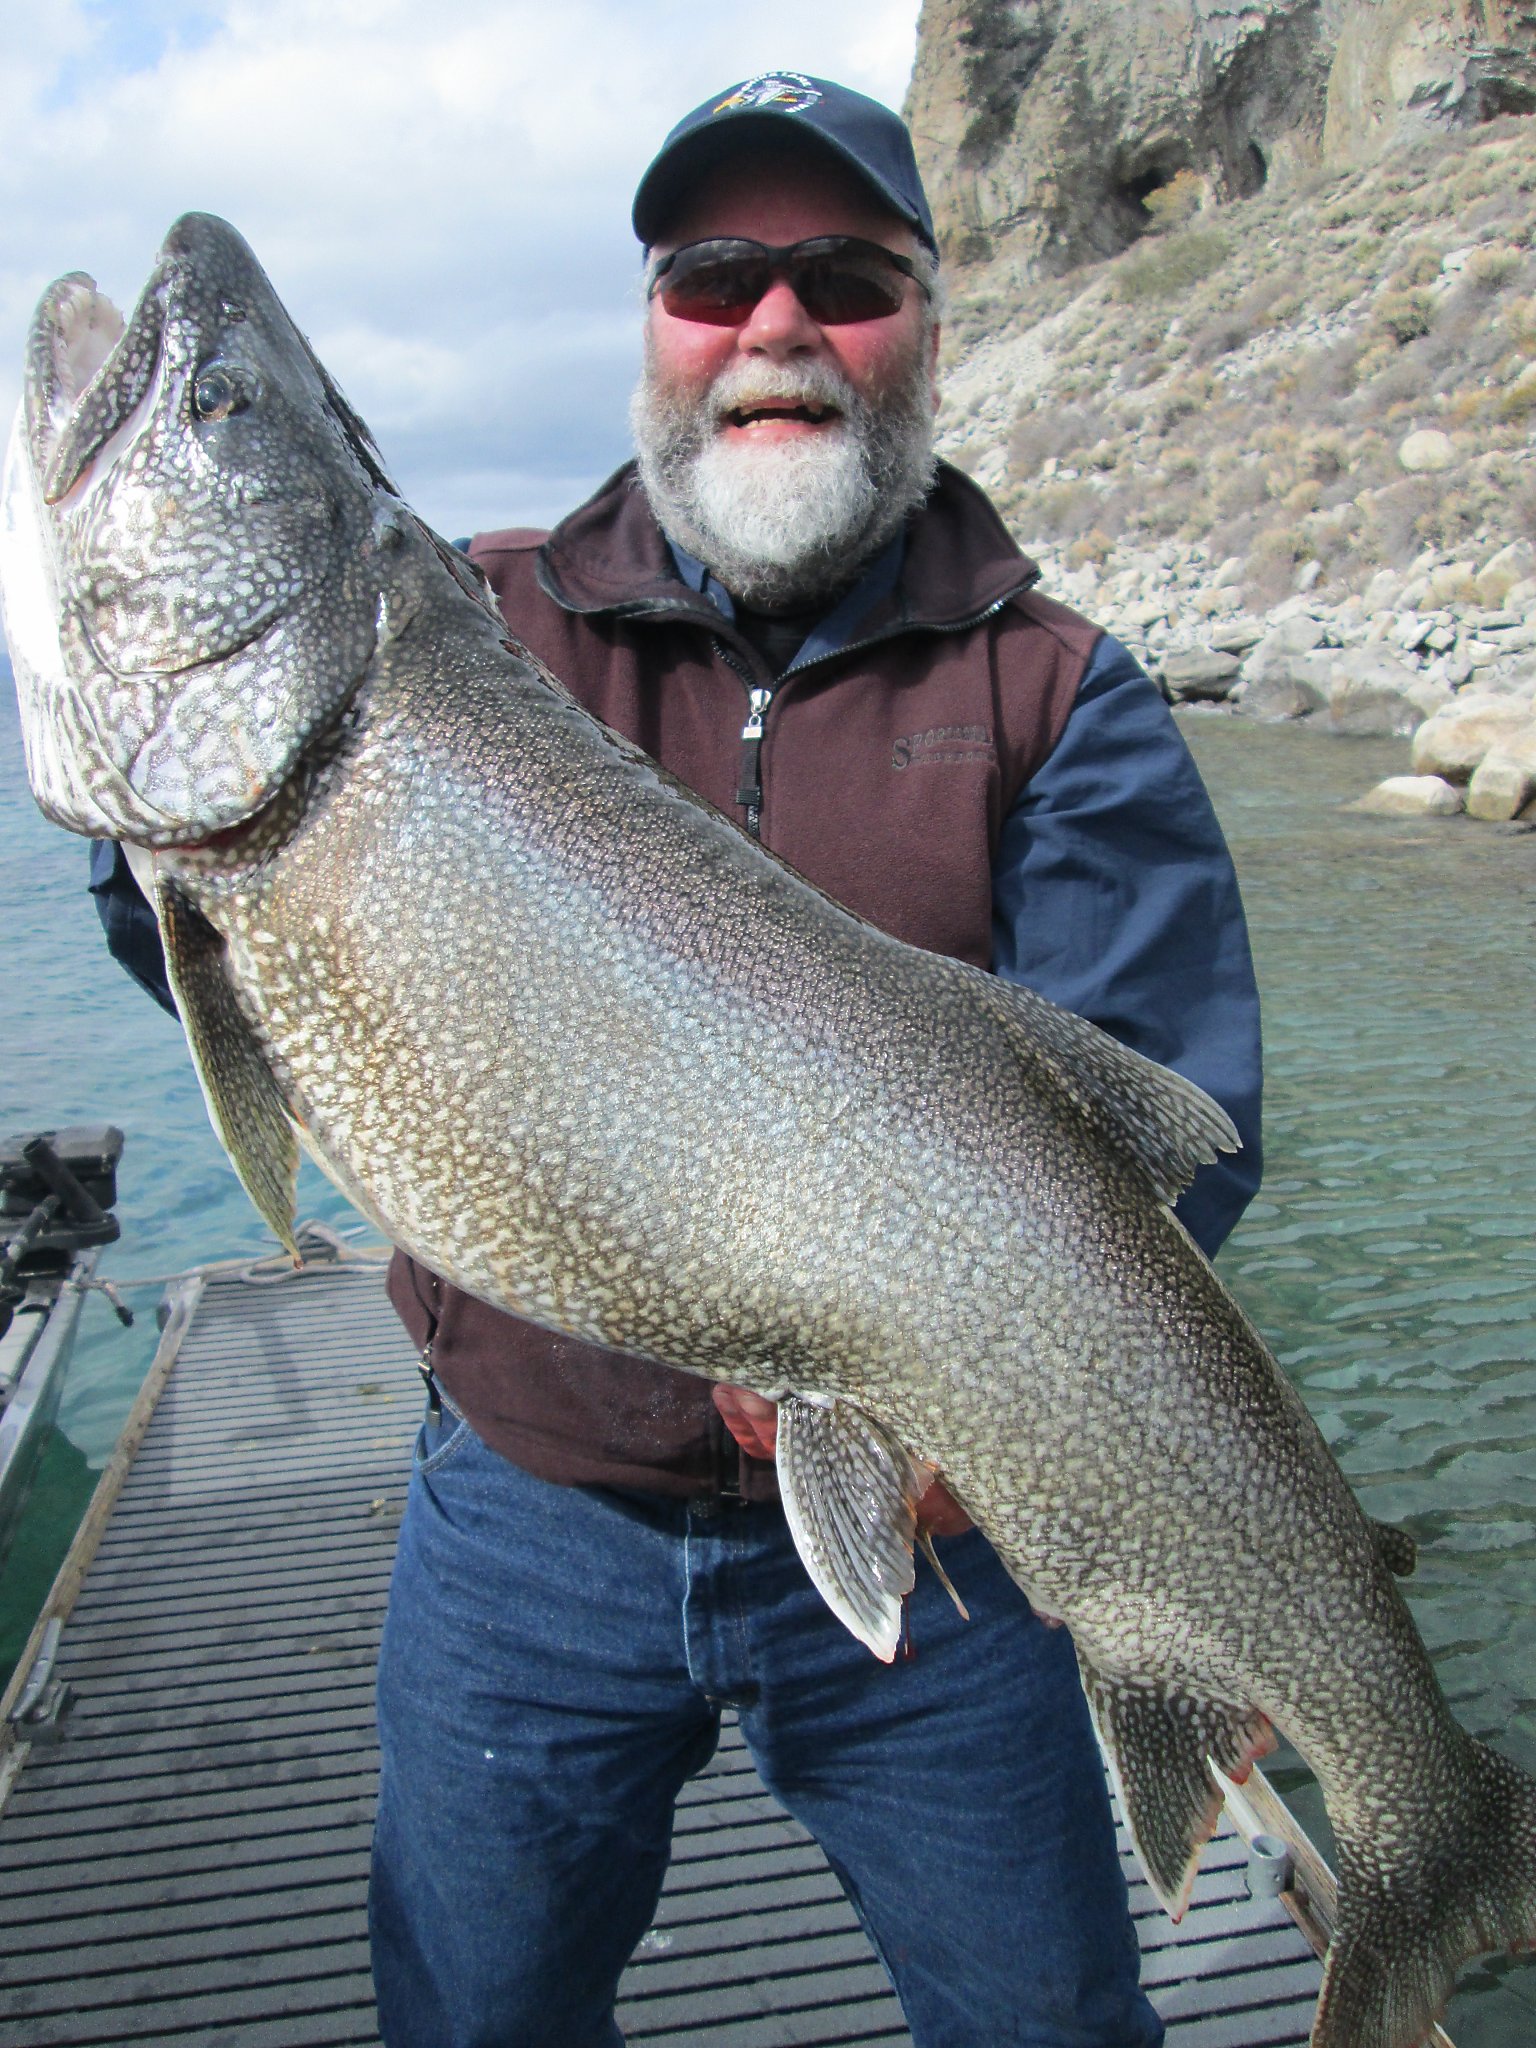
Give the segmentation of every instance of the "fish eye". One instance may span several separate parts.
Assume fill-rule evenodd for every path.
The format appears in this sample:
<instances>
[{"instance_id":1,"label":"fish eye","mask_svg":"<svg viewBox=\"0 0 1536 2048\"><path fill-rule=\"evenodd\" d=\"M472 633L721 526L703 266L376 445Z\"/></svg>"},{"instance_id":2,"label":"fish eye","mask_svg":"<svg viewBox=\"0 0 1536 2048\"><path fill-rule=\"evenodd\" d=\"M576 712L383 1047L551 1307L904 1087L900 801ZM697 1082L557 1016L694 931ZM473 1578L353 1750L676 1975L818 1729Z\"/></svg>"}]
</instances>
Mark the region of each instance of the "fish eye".
<instances>
[{"instance_id":1,"label":"fish eye","mask_svg":"<svg viewBox=\"0 0 1536 2048\"><path fill-rule=\"evenodd\" d=\"M250 393L242 381L221 365L209 365L198 372L192 387L192 408L199 419L220 421L246 409L250 402Z\"/></svg>"}]
</instances>

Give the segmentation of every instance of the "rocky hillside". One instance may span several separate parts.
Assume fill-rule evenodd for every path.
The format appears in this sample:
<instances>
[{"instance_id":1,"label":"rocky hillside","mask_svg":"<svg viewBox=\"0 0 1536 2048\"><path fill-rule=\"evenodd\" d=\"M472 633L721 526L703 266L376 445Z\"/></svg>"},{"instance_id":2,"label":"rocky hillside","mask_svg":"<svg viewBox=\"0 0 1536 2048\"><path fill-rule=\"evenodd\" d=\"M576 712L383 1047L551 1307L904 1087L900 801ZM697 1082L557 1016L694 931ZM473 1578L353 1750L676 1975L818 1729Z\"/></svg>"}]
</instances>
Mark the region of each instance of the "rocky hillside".
<instances>
[{"instance_id":1,"label":"rocky hillside","mask_svg":"<svg viewBox=\"0 0 1536 2048\"><path fill-rule=\"evenodd\" d=\"M987 486L1046 573L1046 587L1122 633L1181 696L1228 702L1261 716L1308 716L1342 730L1413 732L1434 714L1437 730L1497 699L1500 762L1497 797L1471 783L1471 809L1508 818L1536 807L1536 120L1508 115L1470 128L1423 127L1362 162L1313 168L1218 204L1208 174L1189 167L1146 194L1147 227L1116 255L1048 275L1030 234L974 246L952 269L940 437L945 452ZM1414 798L1458 810L1479 762L1460 741L1441 757L1427 741L1416 763L1443 781ZM1022 20L1051 13L1045 5L1005 10ZM1396 0L1378 0L1378 26Z\"/></svg>"},{"instance_id":2,"label":"rocky hillside","mask_svg":"<svg viewBox=\"0 0 1536 2048\"><path fill-rule=\"evenodd\" d=\"M924 0L908 107L946 255L968 261L998 252L1053 274L1127 247L1147 230L1151 197L1179 177L1197 180L1206 200L1220 204L1292 184L1309 171L1363 162L1405 135L1475 125L1505 113L1536 112L1536 7L1531 0Z\"/></svg>"}]
</instances>

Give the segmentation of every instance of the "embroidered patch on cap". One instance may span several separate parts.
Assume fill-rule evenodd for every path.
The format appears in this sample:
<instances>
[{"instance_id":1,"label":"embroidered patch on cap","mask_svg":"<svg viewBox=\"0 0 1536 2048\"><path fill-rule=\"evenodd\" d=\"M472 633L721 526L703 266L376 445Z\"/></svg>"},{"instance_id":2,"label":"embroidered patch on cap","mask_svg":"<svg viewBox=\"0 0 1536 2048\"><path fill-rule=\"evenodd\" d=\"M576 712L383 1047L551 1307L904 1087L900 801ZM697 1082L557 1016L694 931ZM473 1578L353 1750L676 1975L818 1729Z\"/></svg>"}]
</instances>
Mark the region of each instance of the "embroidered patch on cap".
<instances>
[{"instance_id":1,"label":"embroidered patch on cap","mask_svg":"<svg viewBox=\"0 0 1536 2048\"><path fill-rule=\"evenodd\" d=\"M805 111L824 96L805 74L785 72L760 74L744 82L712 110L712 114L739 109L773 107L789 112Z\"/></svg>"}]
</instances>

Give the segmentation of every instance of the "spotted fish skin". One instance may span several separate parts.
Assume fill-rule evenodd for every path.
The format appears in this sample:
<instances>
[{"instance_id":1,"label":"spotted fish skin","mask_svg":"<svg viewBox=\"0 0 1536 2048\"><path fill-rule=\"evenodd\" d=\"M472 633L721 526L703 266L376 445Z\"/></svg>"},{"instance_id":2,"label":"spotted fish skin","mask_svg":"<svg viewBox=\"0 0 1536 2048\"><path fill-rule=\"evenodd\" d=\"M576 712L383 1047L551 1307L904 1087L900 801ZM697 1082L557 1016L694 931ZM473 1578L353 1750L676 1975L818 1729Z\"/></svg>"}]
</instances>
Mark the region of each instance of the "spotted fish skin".
<instances>
[{"instance_id":1,"label":"spotted fish skin","mask_svg":"<svg viewBox=\"0 0 1536 2048\"><path fill-rule=\"evenodd\" d=\"M1220 1800L1210 1762L1240 1775L1280 1728L1318 1771L1340 1846L1341 1917L1312 2039L1316 2048L1415 2048L1467 1956L1536 1939L1536 1785L1457 1728L1369 1524L1302 1404L1250 1324L1168 1210L1174 1195L1233 1133L1202 1094L1025 990L894 941L830 901L580 709L512 640L475 573L415 520L233 229L199 215L177 224L136 314L117 329L85 280L62 280L40 309L0 521L0 571L38 799L62 823L148 848L169 966L213 1119L262 1214L288 1232L298 1138L396 1242L471 1293L556 1328L781 1398L781 1477L797 1543L836 1611L884 1656L911 1572L912 1505L926 1470L939 1471L1036 1606L1068 1621L1137 1845L1164 1903L1180 1908Z\"/></svg>"}]
</instances>

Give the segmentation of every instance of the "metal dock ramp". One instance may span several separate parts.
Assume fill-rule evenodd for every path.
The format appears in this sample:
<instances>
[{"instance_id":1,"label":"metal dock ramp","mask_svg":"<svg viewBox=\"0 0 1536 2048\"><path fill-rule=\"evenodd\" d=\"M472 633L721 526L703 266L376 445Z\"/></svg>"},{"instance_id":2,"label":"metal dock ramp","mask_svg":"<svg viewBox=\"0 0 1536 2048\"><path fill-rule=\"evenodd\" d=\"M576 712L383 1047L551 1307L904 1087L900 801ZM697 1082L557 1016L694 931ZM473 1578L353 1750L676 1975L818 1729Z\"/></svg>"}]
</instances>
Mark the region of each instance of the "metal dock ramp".
<instances>
[{"instance_id":1,"label":"metal dock ramp","mask_svg":"<svg viewBox=\"0 0 1536 2048\"><path fill-rule=\"evenodd\" d=\"M377 2042L367 1958L364 1895L374 1781L372 1670L419 1395L411 1351L384 1297L378 1261L356 1257L280 1276L212 1270L180 1289L154 1366L33 1641L57 1654L31 1723L0 1722L0 1883L6 1932L0 1962L0 2048L204 2048L304 2048ZM908 2042L898 2006L819 1850L762 1790L733 1728L709 1770L685 1789L665 1899L624 1982L620 2018L629 2041L662 2048L778 2048ZM1169 2024L1169 2048L1301 2048L1320 1980L1313 1949L1278 1903L1246 1898L1243 1842L1229 1831L1208 1848L1190 1914L1174 1929L1137 1878L1133 1890L1149 1988ZM28 1678L26 1657L2 1706L8 1717ZM63 1684L73 1699L61 1723L47 1718Z\"/></svg>"}]
</instances>

